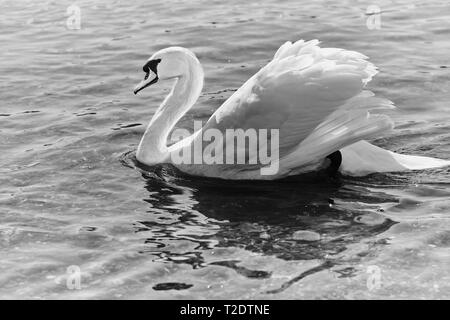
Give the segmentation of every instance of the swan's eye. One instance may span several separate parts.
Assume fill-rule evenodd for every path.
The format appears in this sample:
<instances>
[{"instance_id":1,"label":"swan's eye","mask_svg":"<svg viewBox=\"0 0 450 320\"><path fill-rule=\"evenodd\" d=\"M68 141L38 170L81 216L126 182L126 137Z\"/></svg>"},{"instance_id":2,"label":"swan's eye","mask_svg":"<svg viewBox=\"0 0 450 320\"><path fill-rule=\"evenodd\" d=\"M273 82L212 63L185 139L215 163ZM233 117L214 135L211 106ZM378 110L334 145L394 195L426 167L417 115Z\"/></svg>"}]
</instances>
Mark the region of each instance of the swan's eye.
<instances>
[{"instance_id":1,"label":"swan's eye","mask_svg":"<svg viewBox=\"0 0 450 320\"><path fill-rule=\"evenodd\" d=\"M155 74L157 75L157 67L158 65L161 61L161 59L154 59L156 60L151 60L146 63L143 67L143 71L147 73L148 74L150 70Z\"/></svg>"}]
</instances>

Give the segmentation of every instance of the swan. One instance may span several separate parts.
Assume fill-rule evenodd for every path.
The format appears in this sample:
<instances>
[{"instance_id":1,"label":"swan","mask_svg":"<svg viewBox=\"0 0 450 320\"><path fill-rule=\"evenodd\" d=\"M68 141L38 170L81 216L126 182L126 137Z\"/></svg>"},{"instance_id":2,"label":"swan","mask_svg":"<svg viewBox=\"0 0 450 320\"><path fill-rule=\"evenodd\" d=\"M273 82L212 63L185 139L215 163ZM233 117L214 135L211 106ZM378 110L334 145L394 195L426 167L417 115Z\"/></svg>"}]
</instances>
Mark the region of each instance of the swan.
<instances>
[{"instance_id":1,"label":"swan","mask_svg":"<svg viewBox=\"0 0 450 320\"><path fill-rule=\"evenodd\" d=\"M396 108L391 101L378 97L364 87L378 71L374 65L368 61L368 57L358 52L337 48L321 48L318 40L299 40L293 43L288 41L277 50L272 60L249 79L222 104L202 127L194 128L194 133L168 146L169 135L183 115L193 106L202 91L204 74L201 64L192 51L182 47L169 47L156 52L144 63L145 78L134 89L135 94L159 81L173 80L172 89L154 114L137 148L136 157L139 162L149 166L170 162L183 172L193 175L226 179L250 179L271 180L323 169L351 176L361 176L377 172L393 172L443 167L450 165L450 161L421 156L404 155L380 148L366 141L380 136L393 128L393 122L382 110ZM236 147L236 153L243 153L247 162L242 163L219 161L210 163L196 161L195 155L188 155L188 162L173 161L182 153L200 147L200 152L206 147L214 150L216 158L222 160L226 153L222 147L227 143L233 145L235 137L224 134L231 129L270 131L275 134L265 136L268 140L256 147L248 145ZM250 161L262 153L252 152L252 147L277 156L269 163Z\"/></svg>"}]
</instances>

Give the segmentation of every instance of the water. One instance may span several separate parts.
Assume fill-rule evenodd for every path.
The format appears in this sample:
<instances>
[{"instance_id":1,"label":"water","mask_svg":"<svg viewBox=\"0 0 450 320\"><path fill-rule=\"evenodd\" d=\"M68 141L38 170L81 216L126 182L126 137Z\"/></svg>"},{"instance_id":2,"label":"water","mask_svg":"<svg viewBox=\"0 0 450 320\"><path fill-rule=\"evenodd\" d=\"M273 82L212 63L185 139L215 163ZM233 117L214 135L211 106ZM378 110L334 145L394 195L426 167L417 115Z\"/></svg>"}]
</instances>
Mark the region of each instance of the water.
<instances>
[{"instance_id":1,"label":"water","mask_svg":"<svg viewBox=\"0 0 450 320\"><path fill-rule=\"evenodd\" d=\"M142 64L154 51L174 44L193 49L206 69L205 90L196 105L177 126L191 128L193 119L205 119L237 88L271 58L276 49L286 40L319 38L325 46L347 48L365 53L381 69L369 89L394 101L399 109L392 114L398 129L373 143L395 151L449 159L449 22L450 8L447 1L377 1L382 11L380 29L367 29L367 1L253 2L229 1L76 1L81 10L81 30L69 30L66 25L68 1L21 1L1 1L0 104L0 298L149 298L234 298L291 299L314 298L450 298L450 168L398 174L379 174L361 178L324 179L313 175L282 182L242 183L188 177L167 166L146 169L135 164L134 152L147 122L169 89L167 85L145 90L141 96L132 95L133 86L143 77ZM81 270L80 290L69 290L77 286L73 272Z\"/></svg>"}]
</instances>

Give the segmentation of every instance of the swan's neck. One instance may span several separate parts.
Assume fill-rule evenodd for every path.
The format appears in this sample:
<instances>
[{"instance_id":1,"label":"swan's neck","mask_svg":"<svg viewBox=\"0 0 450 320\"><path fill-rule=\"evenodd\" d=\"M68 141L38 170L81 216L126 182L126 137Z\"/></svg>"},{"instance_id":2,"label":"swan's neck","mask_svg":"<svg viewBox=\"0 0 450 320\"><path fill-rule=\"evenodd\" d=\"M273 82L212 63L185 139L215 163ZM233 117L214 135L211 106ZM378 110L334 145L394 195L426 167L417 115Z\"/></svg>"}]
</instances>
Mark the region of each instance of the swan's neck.
<instances>
[{"instance_id":1,"label":"swan's neck","mask_svg":"<svg viewBox=\"0 0 450 320\"><path fill-rule=\"evenodd\" d=\"M176 124L182 117L192 106L198 98L201 92L203 85L203 72L201 66L198 61L191 61L188 65L187 72L183 75L176 79L171 91L162 103L154 115L147 128L139 144L136 156L140 162L150 165L161 163L169 162L169 154L167 146L167 140L168 136Z\"/></svg>"}]
</instances>

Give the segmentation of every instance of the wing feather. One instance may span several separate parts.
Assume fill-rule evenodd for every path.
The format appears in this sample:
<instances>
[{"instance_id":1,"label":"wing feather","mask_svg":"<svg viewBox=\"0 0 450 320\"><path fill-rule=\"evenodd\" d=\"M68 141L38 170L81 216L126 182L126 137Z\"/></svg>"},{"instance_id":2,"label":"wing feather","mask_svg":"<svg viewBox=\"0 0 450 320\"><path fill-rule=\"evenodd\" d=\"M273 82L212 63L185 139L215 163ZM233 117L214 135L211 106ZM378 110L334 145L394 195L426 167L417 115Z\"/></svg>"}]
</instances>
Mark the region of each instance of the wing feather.
<instances>
[{"instance_id":1,"label":"wing feather","mask_svg":"<svg viewBox=\"0 0 450 320\"><path fill-rule=\"evenodd\" d=\"M392 108L392 103L387 100L373 97L373 93L362 89L377 72L376 67L366 60L366 56L357 52L336 48L320 48L318 40L305 41L300 40L294 43L286 42L278 49L272 60L232 95L210 118L203 129L216 128L223 132L227 129L280 129L280 147L279 154L281 159L293 152L317 128L323 127L310 141L329 133L335 123L342 127L350 123L357 126L349 131L352 135L352 141L358 138L354 134L359 132L372 121L376 124L381 123L384 130L391 124L384 118L370 116L367 111L374 108ZM333 118L343 117L343 113L349 110L359 110L356 115L341 123ZM369 129L364 135L367 139ZM341 141L342 146L348 145ZM373 133L380 131L373 129Z\"/></svg>"}]
</instances>

